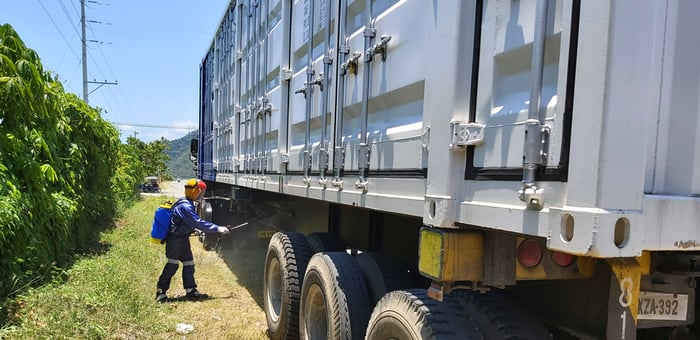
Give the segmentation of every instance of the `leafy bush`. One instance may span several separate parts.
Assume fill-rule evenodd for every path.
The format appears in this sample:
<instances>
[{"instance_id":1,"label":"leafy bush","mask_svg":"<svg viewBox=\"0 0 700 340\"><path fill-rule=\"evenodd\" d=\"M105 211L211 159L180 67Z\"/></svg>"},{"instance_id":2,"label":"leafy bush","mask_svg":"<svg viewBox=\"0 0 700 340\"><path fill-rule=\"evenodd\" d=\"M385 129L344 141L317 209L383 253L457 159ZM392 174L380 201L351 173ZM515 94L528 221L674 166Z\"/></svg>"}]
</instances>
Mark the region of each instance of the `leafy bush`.
<instances>
[{"instance_id":1,"label":"leafy bush","mask_svg":"<svg viewBox=\"0 0 700 340\"><path fill-rule=\"evenodd\" d=\"M0 298L3 305L7 299L27 287L51 278L59 267L69 262L75 253L85 251L97 232L109 225L116 212L117 203L132 200L136 194L136 186L143 176L138 170L138 160L134 160L120 143L117 129L101 118L98 110L89 106L73 94L65 92L61 83L44 70L36 52L26 47L12 27L6 24L0 26L0 184L0 274Z\"/></svg>"}]
</instances>

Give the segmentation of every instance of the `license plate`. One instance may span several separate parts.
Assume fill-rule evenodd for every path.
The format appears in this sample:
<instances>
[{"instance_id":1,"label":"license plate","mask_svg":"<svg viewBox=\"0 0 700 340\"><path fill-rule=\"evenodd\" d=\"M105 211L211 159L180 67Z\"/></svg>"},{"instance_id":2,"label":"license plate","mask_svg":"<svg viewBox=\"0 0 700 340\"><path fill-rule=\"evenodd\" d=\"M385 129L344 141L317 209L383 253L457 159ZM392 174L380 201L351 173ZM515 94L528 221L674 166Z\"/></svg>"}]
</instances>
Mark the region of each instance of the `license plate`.
<instances>
[{"instance_id":1,"label":"license plate","mask_svg":"<svg viewBox=\"0 0 700 340\"><path fill-rule=\"evenodd\" d=\"M638 309L638 320L686 320L687 316L688 302L688 295L684 294L680 294L653 292L641 291L640 294Z\"/></svg>"}]
</instances>

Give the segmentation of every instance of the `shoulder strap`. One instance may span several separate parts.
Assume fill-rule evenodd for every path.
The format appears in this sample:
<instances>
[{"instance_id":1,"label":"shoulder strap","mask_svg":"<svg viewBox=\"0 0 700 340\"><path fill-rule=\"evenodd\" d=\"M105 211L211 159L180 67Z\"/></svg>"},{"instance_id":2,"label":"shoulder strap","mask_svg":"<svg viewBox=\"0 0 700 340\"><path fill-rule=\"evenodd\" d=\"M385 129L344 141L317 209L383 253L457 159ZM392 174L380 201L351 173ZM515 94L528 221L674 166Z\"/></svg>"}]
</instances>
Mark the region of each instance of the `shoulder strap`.
<instances>
[{"instance_id":1,"label":"shoulder strap","mask_svg":"<svg viewBox=\"0 0 700 340\"><path fill-rule=\"evenodd\" d=\"M182 198L182 197L178 199L172 204L171 209L173 209L178 205L185 202L186 200L186 198Z\"/></svg>"},{"instance_id":2,"label":"shoulder strap","mask_svg":"<svg viewBox=\"0 0 700 340\"><path fill-rule=\"evenodd\" d=\"M170 228L171 232L176 233L178 228L182 222L182 217L179 215L175 213L175 207L185 202L187 198L179 198L171 207L171 223Z\"/></svg>"}]
</instances>

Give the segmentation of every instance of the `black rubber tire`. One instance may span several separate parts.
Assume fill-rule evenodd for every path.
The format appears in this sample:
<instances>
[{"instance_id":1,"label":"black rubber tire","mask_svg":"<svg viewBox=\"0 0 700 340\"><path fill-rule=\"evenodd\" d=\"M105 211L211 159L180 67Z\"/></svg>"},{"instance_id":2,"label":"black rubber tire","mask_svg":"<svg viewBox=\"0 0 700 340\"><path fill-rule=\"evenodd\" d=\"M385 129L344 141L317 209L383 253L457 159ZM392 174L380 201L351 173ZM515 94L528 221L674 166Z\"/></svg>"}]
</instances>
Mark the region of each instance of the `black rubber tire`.
<instances>
[{"instance_id":1,"label":"black rubber tire","mask_svg":"<svg viewBox=\"0 0 700 340\"><path fill-rule=\"evenodd\" d=\"M370 319L365 338L375 340L395 339L414 340L475 339L483 339L476 322L470 318L458 300L450 296L445 296L442 302L437 301L427 296L425 289L415 289L411 290L399 290L388 293L375 306Z\"/></svg>"},{"instance_id":2,"label":"black rubber tire","mask_svg":"<svg viewBox=\"0 0 700 340\"><path fill-rule=\"evenodd\" d=\"M544 340L548 340L552 338L549 332L539 319L511 302L501 290L493 289L484 293L476 291L461 290L450 293L462 302L463 308L474 318L486 339L502 340L521 339Z\"/></svg>"},{"instance_id":3,"label":"black rubber tire","mask_svg":"<svg viewBox=\"0 0 700 340\"><path fill-rule=\"evenodd\" d=\"M320 252L341 252L346 250L345 246L339 236L333 233L323 232L315 232L307 235L307 240L314 254Z\"/></svg>"},{"instance_id":4,"label":"black rubber tire","mask_svg":"<svg viewBox=\"0 0 700 340\"><path fill-rule=\"evenodd\" d=\"M414 276L410 273L408 268L390 254L383 252L364 252L355 256L355 258L363 273L368 288L371 306L374 306L387 292L418 287L411 285L414 281Z\"/></svg>"},{"instance_id":5,"label":"black rubber tire","mask_svg":"<svg viewBox=\"0 0 700 340\"><path fill-rule=\"evenodd\" d=\"M303 234L292 232L278 232L273 235L269 243L265 263L265 268L263 282L263 299L268 328L268 336L272 339L299 339L299 309L300 293L304 275L311 253L309 246Z\"/></svg>"},{"instance_id":6,"label":"black rubber tire","mask_svg":"<svg viewBox=\"0 0 700 340\"><path fill-rule=\"evenodd\" d=\"M300 313L300 333L302 339L320 340L331 339L363 339L371 310L367 289L360 269L352 256L343 252L330 252L328 253L315 253L309 262L302 287Z\"/></svg>"}]
</instances>

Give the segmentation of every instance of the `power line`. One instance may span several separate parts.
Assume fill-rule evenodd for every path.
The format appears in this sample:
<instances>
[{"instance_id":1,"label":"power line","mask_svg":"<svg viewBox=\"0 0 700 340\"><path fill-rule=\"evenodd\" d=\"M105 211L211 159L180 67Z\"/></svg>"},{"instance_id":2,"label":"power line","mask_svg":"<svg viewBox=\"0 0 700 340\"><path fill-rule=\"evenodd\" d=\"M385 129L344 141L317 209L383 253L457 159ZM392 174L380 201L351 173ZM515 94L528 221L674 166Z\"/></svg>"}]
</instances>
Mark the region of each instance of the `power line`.
<instances>
[{"instance_id":1,"label":"power line","mask_svg":"<svg viewBox=\"0 0 700 340\"><path fill-rule=\"evenodd\" d=\"M62 0L59 0L59 3L65 15L74 31L77 35L80 35L79 31L77 27L73 22L73 19L69 13Z\"/></svg>"},{"instance_id":2,"label":"power line","mask_svg":"<svg viewBox=\"0 0 700 340\"><path fill-rule=\"evenodd\" d=\"M75 5L75 2L73 1L71 1L71 5L73 9L75 14L76 14L78 18L79 17L81 16L80 12Z\"/></svg>"},{"instance_id":3,"label":"power line","mask_svg":"<svg viewBox=\"0 0 700 340\"><path fill-rule=\"evenodd\" d=\"M58 62L56 68L57 69L61 67L64 60L65 59L68 52L68 49L65 49ZM71 37L70 42L72 45L73 40L76 36L75 32ZM72 76L71 77L72 79Z\"/></svg>"},{"instance_id":4,"label":"power line","mask_svg":"<svg viewBox=\"0 0 700 340\"><path fill-rule=\"evenodd\" d=\"M112 87L108 87L104 90L108 91L113 103L110 103L110 98L104 94L104 91L98 93L103 99L106 105L117 119L125 118L122 115L123 110L117 98L111 88ZM88 29L94 40L87 40L97 42L99 43L89 48L96 48L109 72L109 74L113 79L117 78L109 63L101 46L103 42L97 40L97 35L91 24L86 24L86 28ZM134 115L129 102L123 92L122 87L118 86L116 87L122 95L122 100L126 105L132 117ZM102 79L106 79L105 72L102 70L94 57L91 54L89 57L97 68L98 73L100 74ZM106 4L88 0L89 1L84 1L85 7L92 8L87 3L110 6ZM95 23L111 25L111 23L104 23L100 21L92 20L86 20L86 23ZM91 71L89 75L95 78ZM94 89L88 93L90 94L97 89ZM73 6L74 9L77 13L77 9Z\"/></svg>"},{"instance_id":5,"label":"power line","mask_svg":"<svg viewBox=\"0 0 700 340\"><path fill-rule=\"evenodd\" d=\"M96 47L102 58L112 78L117 78L108 61L100 44L99 43ZM121 96L122 100L126 106L131 117L135 115L128 100L126 95L124 93L122 87L117 87L118 91ZM117 98L112 91L111 88L107 88L107 92L108 91L112 97L116 105L118 110L121 111L122 109L118 102ZM87 26L95 39L96 35L94 31L91 26ZM106 98L103 94L103 97L106 101ZM102 70L99 70L99 66L98 68L99 71L102 72ZM96 63L94 59L92 60Z\"/></svg>"},{"instance_id":6,"label":"power line","mask_svg":"<svg viewBox=\"0 0 700 340\"><path fill-rule=\"evenodd\" d=\"M94 83L102 85L112 85L117 83L115 82L107 82L87 81L86 57L89 57L93 62L98 71L98 73L104 76L104 72L100 69L99 65L93 57L85 53L83 57L79 56L61 30L54 19L41 0L38 0L41 6L64 41L69 49L77 59L81 60L84 66L83 75L84 73L83 82L83 98L87 104L87 96L88 92L86 87L88 83ZM68 20L74 32L73 37L81 35L76 25L72 23L73 19L63 1L64 0L59 0L59 4L61 7L64 14ZM111 68L100 46L96 45L112 77L114 77L114 73ZM86 20L83 14L80 20L84 30L86 26L91 32L94 37L95 33L91 27L86 24L89 22L96 22L92 20ZM89 1L81 0L81 10L83 10L84 12L85 2L98 3L94 1ZM87 42L83 31L82 40L83 49L85 49ZM74 12L80 16L74 3L71 2ZM74 90L67 81L64 85ZM129 102L124 98L124 99L130 110ZM115 97L115 103L118 107L118 102ZM61 59L61 63L65 56L65 52ZM89 74L94 78L91 72ZM121 92L123 97L123 92Z\"/></svg>"},{"instance_id":7,"label":"power line","mask_svg":"<svg viewBox=\"0 0 700 340\"><path fill-rule=\"evenodd\" d=\"M76 58L80 59L80 58L76 52L75 52L66 38L59 27L58 26L49 12L46 8L41 0L38 1L46 13L50 20L61 36L68 46L68 47L73 53Z\"/></svg>"},{"instance_id":8,"label":"power line","mask_svg":"<svg viewBox=\"0 0 700 340\"><path fill-rule=\"evenodd\" d=\"M135 123L117 122L113 122L112 120L111 124L119 126L145 127L152 128L172 129L185 130L194 130L198 128L197 126L185 126L167 125L147 124Z\"/></svg>"},{"instance_id":9,"label":"power line","mask_svg":"<svg viewBox=\"0 0 700 340\"><path fill-rule=\"evenodd\" d=\"M103 85L117 85L116 81L114 82L99 82L95 81L89 82L87 79L88 70L87 69L87 46L86 32L87 20L85 14L85 4L86 0L81 0L81 20L82 42L82 57L83 79L83 99L85 103L89 103L88 98L89 94L88 89L88 83L98 84ZM98 71L101 73L98 66Z\"/></svg>"}]
</instances>

